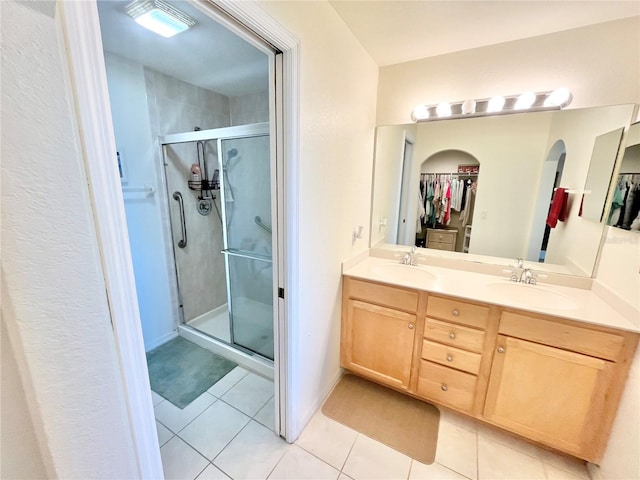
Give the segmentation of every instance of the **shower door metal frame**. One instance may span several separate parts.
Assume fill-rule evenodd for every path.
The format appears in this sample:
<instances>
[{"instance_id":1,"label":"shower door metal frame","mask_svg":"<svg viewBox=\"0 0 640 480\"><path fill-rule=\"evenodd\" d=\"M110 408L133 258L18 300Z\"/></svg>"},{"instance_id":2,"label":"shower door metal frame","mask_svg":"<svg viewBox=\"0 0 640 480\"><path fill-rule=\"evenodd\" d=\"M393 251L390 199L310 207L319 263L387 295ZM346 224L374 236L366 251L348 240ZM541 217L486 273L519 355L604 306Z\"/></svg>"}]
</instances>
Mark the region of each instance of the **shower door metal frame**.
<instances>
[{"instance_id":1,"label":"shower door metal frame","mask_svg":"<svg viewBox=\"0 0 640 480\"><path fill-rule=\"evenodd\" d=\"M230 251L228 243L225 191L225 176L223 170L222 141L227 140L267 136L271 135L269 122L262 122L253 124L164 135L157 138L162 149L163 172L167 201L173 259L175 265L176 289L179 300L180 319L182 324L187 324L184 314L180 275L177 265L176 246L173 221L170 213L169 198L169 187L166 169L166 147L170 145L203 141L216 141L217 147L217 158L221 173L220 178L220 192L223 235L223 251L225 263L225 276L229 318L230 345L250 355L258 355L266 361L273 363L273 360L234 342L233 323L233 303L231 297L229 256L241 256L258 261L266 261L265 256ZM274 333L274 352L278 348L275 344L275 322L277 318L277 299L274 294L278 283L272 276L272 329ZM274 193L270 187L272 218L273 218ZM269 153L271 178L274 174L270 148ZM274 233L271 234L272 246L274 242ZM273 264L273 252L271 257L268 261ZM225 341L217 338L218 341ZM274 277L277 272L273 272Z\"/></svg>"},{"instance_id":2,"label":"shower door metal frame","mask_svg":"<svg viewBox=\"0 0 640 480\"><path fill-rule=\"evenodd\" d=\"M217 139L217 149L220 172L220 189L223 236L223 251L225 262L225 267L227 290L227 296L229 316L229 323L230 343L236 348L240 348L252 354L256 354L268 360L273 361L273 360L243 345L236 343L234 336L234 313L233 302L231 293L230 258L234 256L255 261L267 262L272 264L272 335L274 331L273 319L277 318L275 309L277 301L273 296L273 287L274 283L273 274L273 254L270 258L253 252L231 249L229 246L229 236L227 220L227 207L225 183L227 179L225 172L222 143L224 141L236 139L252 138L266 136L270 135L267 122L265 132L248 135L239 135L232 137L221 137ZM271 181L270 182L270 203L273 204L272 200ZM273 232L270 238L273 245ZM270 178L272 174L270 161ZM274 345L274 355L275 353L276 345ZM271 157L271 151L268 156Z\"/></svg>"}]
</instances>

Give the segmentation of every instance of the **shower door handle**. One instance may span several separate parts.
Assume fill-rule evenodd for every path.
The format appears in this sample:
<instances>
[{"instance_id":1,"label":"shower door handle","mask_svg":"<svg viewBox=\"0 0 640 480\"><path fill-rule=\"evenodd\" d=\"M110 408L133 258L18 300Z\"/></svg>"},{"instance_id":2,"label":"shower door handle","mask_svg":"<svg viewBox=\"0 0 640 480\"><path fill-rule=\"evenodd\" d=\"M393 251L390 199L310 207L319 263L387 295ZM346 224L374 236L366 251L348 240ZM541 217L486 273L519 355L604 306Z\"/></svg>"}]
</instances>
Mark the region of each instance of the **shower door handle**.
<instances>
[{"instance_id":1,"label":"shower door handle","mask_svg":"<svg viewBox=\"0 0 640 480\"><path fill-rule=\"evenodd\" d=\"M185 219L184 207L184 203L182 195L178 190L173 193L173 198L178 202L180 210L180 220L181 225L182 239L178 241L178 248L185 248L187 245L187 235Z\"/></svg>"}]
</instances>

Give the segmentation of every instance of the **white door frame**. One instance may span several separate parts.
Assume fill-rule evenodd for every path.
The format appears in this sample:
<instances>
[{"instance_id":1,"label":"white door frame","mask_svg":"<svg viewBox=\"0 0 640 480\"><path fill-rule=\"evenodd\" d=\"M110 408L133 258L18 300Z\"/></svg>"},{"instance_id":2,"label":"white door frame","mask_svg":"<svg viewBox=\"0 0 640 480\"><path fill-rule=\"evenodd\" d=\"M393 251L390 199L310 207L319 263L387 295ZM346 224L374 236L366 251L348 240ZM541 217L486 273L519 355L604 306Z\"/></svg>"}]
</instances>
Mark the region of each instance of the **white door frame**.
<instances>
[{"instance_id":1,"label":"white door frame","mask_svg":"<svg viewBox=\"0 0 640 480\"><path fill-rule=\"evenodd\" d=\"M119 360L132 437L140 478L162 478L163 474L149 384L121 186L116 161L116 153L96 1L58 1L61 24L66 45L80 137L83 150L114 334L115 347ZM278 306L280 313L274 337L280 360L274 367L275 384L279 386L276 394L280 401L280 434L290 440L294 440L293 422L285 420L296 418L297 409L289 400L296 376L293 344L295 321L286 320L298 318L299 306L297 302L299 234L297 225L299 188L299 106L300 50L299 41L254 2L238 2L223 0L212 3L283 52L280 61L285 96L276 108L276 120L281 128L283 151L277 152L283 169L278 194L285 222L278 222L277 228L283 245L278 267L286 299L279 299ZM197 0L202 5L209 3Z\"/></svg>"}]
</instances>

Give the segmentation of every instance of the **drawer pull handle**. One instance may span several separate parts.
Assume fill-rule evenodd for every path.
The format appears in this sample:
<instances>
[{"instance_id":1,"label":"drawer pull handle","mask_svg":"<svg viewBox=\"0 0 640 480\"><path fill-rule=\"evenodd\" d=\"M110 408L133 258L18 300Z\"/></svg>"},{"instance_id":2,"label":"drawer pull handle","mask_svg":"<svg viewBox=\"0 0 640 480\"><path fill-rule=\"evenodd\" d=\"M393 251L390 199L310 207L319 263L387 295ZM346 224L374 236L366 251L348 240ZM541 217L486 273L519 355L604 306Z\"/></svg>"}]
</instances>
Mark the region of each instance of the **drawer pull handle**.
<instances>
[{"instance_id":1,"label":"drawer pull handle","mask_svg":"<svg viewBox=\"0 0 640 480\"><path fill-rule=\"evenodd\" d=\"M452 314L454 317L458 317L460 314L459 310L458 309L454 309L453 311L452 309Z\"/></svg>"},{"instance_id":2,"label":"drawer pull handle","mask_svg":"<svg viewBox=\"0 0 640 480\"><path fill-rule=\"evenodd\" d=\"M409 324L408 327L410 330L413 329L414 329L414 325L413 324Z\"/></svg>"},{"instance_id":3,"label":"drawer pull handle","mask_svg":"<svg viewBox=\"0 0 640 480\"><path fill-rule=\"evenodd\" d=\"M446 384L442 384L441 386L441 390L445 392L448 390L448 386Z\"/></svg>"},{"instance_id":4,"label":"drawer pull handle","mask_svg":"<svg viewBox=\"0 0 640 480\"><path fill-rule=\"evenodd\" d=\"M497 350L497 352L501 354L504 353L505 349L501 346L499 346Z\"/></svg>"},{"instance_id":5,"label":"drawer pull handle","mask_svg":"<svg viewBox=\"0 0 640 480\"><path fill-rule=\"evenodd\" d=\"M450 332L449 334L449 338L453 340L457 337L456 336L455 332Z\"/></svg>"},{"instance_id":6,"label":"drawer pull handle","mask_svg":"<svg viewBox=\"0 0 640 480\"><path fill-rule=\"evenodd\" d=\"M451 355L447 355L446 359L447 359L448 362L452 362L453 360L453 356Z\"/></svg>"}]
</instances>

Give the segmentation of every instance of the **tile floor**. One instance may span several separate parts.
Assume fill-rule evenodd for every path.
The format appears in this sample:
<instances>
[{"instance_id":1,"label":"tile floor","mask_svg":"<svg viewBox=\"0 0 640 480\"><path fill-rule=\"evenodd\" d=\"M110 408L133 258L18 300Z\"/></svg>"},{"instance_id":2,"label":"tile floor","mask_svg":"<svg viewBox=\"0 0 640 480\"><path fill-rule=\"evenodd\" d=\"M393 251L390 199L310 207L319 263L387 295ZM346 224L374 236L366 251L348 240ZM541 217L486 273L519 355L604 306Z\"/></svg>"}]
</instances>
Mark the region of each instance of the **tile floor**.
<instances>
[{"instance_id":1,"label":"tile floor","mask_svg":"<svg viewBox=\"0 0 640 480\"><path fill-rule=\"evenodd\" d=\"M362 479L455 480L590 480L584 462L541 449L529 443L447 411L442 410L435 464L424 465L324 416L320 411L316 413L295 443L291 445L273 434L274 414L273 383L240 367L236 368L182 411L154 393L154 406L164 472L167 479L193 480L230 479L358 480Z\"/></svg>"}]
</instances>

